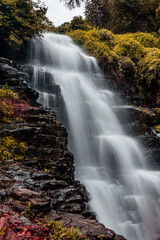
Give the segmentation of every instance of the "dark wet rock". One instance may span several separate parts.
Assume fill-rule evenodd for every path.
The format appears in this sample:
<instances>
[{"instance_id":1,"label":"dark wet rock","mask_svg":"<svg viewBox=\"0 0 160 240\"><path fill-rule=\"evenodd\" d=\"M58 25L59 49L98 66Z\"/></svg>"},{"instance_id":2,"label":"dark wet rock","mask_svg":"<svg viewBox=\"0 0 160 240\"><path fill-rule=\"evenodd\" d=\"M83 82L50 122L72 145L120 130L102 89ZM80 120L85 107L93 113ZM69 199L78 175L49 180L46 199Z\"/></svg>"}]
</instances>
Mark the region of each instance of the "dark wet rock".
<instances>
[{"instance_id":1,"label":"dark wet rock","mask_svg":"<svg viewBox=\"0 0 160 240\"><path fill-rule=\"evenodd\" d=\"M51 203L49 199L48 200L43 198L34 198L30 199L31 206L31 210L35 212L35 210L38 214L40 212L38 211L45 213L43 212L48 212L50 209L50 203Z\"/></svg>"},{"instance_id":2,"label":"dark wet rock","mask_svg":"<svg viewBox=\"0 0 160 240\"><path fill-rule=\"evenodd\" d=\"M91 210L89 211L84 211L82 215L87 219L94 219L95 221L96 217L96 216L94 212L91 212Z\"/></svg>"},{"instance_id":3,"label":"dark wet rock","mask_svg":"<svg viewBox=\"0 0 160 240\"><path fill-rule=\"evenodd\" d=\"M6 63L7 64L3 63L0 63L0 73L1 73L0 77L3 79L12 78L14 79L18 77L18 70L12 67L8 64Z\"/></svg>"},{"instance_id":4,"label":"dark wet rock","mask_svg":"<svg viewBox=\"0 0 160 240\"><path fill-rule=\"evenodd\" d=\"M28 87L26 88L25 88L21 89L23 88L19 89L17 87L17 89L19 92L19 94L22 98L23 99L27 101L29 99L31 103L35 103L33 102L38 99L39 95L39 93L32 89Z\"/></svg>"},{"instance_id":5,"label":"dark wet rock","mask_svg":"<svg viewBox=\"0 0 160 240\"><path fill-rule=\"evenodd\" d=\"M103 239L105 239L110 240L108 239L117 240L125 240L123 236L118 235L113 231L105 228L104 225L103 225L99 223L95 220L86 219L82 216L78 214L64 213L59 213L59 215L57 215L54 213L53 212L53 217L51 213L48 217L50 221L51 219L55 220L57 218L61 219L62 223L63 221L63 226L68 226L79 227L87 237L88 240L93 240L97 239L97 235L98 236L104 235Z\"/></svg>"},{"instance_id":6,"label":"dark wet rock","mask_svg":"<svg viewBox=\"0 0 160 240\"><path fill-rule=\"evenodd\" d=\"M7 196L7 194L5 190L3 189L1 190L0 191L0 195L1 201L4 201Z\"/></svg>"},{"instance_id":7,"label":"dark wet rock","mask_svg":"<svg viewBox=\"0 0 160 240\"><path fill-rule=\"evenodd\" d=\"M30 104L26 111L25 122L14 125L15 124L5 124L1 125L1 136L12 135L17 139L26 142L28 147L27 158L22 161L16 162L12 159L2 163L0 168L1 172L0 177L0 199L4 202L0 206L0 218L6 227L5 239L9 240L23 239L24 234L31 234L32 238L26 239L33 239L38 236L38 240L46 239L46 233L34 222L30 220L30 217L37 216L41 222L43 216L47 214L49 220L61 220L64 226L74 225L82 230L82 233L86 234L88 239L97 239L99 235L105 235L105 239L111 239L116 240L125 239L116 235L95 220L95 215L86 208L87 203L89 199L85 187L79 181L75 181L74 174L74 159L73 154L67 149L67 133L65 128L56 119L55 114L49 109L42 106L36 102L39 95L35 90L33 90L26 85L27 78L31 78L32 67L25 67L25 74L23 69L14 62L0 57L0 84L2 88L7 83L9 87L16 91L23 100ZM60 94L60 88L56 85L51 87L51 77L48 73L47 78L46 90L49 91L51 88ZM40 72L40 77L43 75Z\"/></svg>"},{"instance_id":8,"label":"dark wet rock","mask_svg":"<svg viewBox=\"0 0 160 240\"><path fill-rule=\"evenodd\" d=\"M70 212L83 212L85 208L84 201L83 203L82 197L78 192L76 188L73 187L68 189L63 189L55 191L52 191L51 194L52 198L52 202L53 208L57 208L58 210L62 210Z\"/></svg>"},{"instance_id":9,"label":"dark wet rock","mask_svg":"<svg viewBox=\"0 0 160 240\"><path fill-rule=\"evenodd\" d=\"M65 203L67 204L63 204L58 207L59 212L60 211L74 213L81 213L84 209L84 205L82 205L78 203Z\"/></svg>"},{"instance_id":10,"label":"dark wet rock","mask_svg":"<svg viewBox=\"0 0 160 240\"><path fill-rule=\"evenodd\" d=\"M1 82L1 84L5 85L6 83L10 86L20 86L20 82L19 79L15 78L7 79L4 78Z\"/></svg>"},{"instance_id":11,"label":"dark wet rock","mask_svg":"<svg viewBox=\"0 0 160 240\"><path fill-rule=\"evenodd\" d=\"M28 200L32 198L39 197L43 196L39 193L34 191L28 190L30 189L20 188L15 188L17 189L13 189L12 193L13 197L17 198L18 199L24 200Z\"/></svg>"}]
</instances>

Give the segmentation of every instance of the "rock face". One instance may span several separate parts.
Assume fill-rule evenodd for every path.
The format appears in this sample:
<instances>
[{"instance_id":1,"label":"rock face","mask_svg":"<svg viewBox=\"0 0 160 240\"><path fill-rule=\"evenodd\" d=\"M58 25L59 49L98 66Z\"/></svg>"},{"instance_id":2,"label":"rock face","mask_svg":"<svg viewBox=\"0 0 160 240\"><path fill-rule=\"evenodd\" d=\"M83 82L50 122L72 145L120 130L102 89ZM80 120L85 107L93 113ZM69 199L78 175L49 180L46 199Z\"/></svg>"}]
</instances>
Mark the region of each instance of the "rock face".
<instances>
[{"instance_id":1,"label":"rock face","mask_svg":"<svg viewBox=\"0 0 160 240\"><path fill-rule=\"evenodd\" d=\"M0 228L2 232L0 239L5 239L9 240L22 239L28 234L28 239L35 239L39 240L45 239L44 231L30 218L38 218L41 220L46 213L49 220L61 220L64 226L79 226L83 233L87 235L87 239L98 239L98 236L103 235L103 239L123 240L124 238L116 234L111 230L107 229L101 224L96 221L94 214L86 209L86 204L88 201L88 195L84 186L74 179L74 159L72 154L67 150L67 136L66 129L56 120L55 113L37 103L38 93L27 86L25 80L25 74L22 70L16 63L4 58L0 58L0 86L2 87L7 83L9 87L19 94L20 97L29 104L25 110L24 122L15 124L1 124L1 135L10 135L19 140L26 142L28 147L27 158L23 161L16 162L12 159L1 162L0 183L0 197L1 201L0 210Z\"/></svg>"}]
</instances>

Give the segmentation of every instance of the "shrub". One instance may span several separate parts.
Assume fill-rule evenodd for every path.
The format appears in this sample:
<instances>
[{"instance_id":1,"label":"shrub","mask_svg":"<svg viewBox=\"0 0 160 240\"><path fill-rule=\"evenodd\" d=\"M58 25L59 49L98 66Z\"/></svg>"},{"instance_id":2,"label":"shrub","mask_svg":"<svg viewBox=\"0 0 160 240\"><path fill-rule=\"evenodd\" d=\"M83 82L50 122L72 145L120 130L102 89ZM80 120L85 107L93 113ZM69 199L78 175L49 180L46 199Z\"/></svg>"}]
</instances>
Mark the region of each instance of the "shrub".
<instances>
[{"instance_id":1,"label":"shrub","mask_svg":"<svg viewBox=\"0 0 160 240\"><path fill-rule=\"evenodd\" d=\"M102 68L106 70L110 75L112 77L117 80L117 83L125 84L125 82L130 81L136 86L140 93L152 95L153 99L155 100L154 105L158 104L159 100L159 96L160 76L160 39L153 34L145 33L130 33L126 34L116 35L109 31L105 29L99 30L95 30L87 31L77 30L67 33L90 54L97 58Z\"/></svg>"},{"instance_id":2,"label":"shrub","mask_svg":"<svg viewBox=\"0 0 160 240\"><path fill-rule=\"evenodd\" d=\"M3 160L13 159L18 160L22 160L25 156L28 149L25 143L24 142L20 142L15 139L11 136L7 136L7 137L0 138L0 159Z\"/></svg>"},{"instance_id":3,"label":"shrub","mask_svg":"<svg viewBox=\"0 0 160 240\"><path fill-rule=\"evenodd\" d=\"M7 85L1 89L0 90L0 120L1 122L10 123L14 120L14 121L16 120L20 121L24 120L26 111L31 108L37 109L35 107L31 107L27 102L17 96L19 95L13 91L14 90L9 89Z\"/></svg>"},{"instance_id":4,"label":"shrub","mask_svg":"<svg viewBox=\"0 0 160 240\"><path fill-rule=\"evenodd\" d=\"M134 61L137 61L145 56L145 48L136 40L129 38L125 37L125 35L123 36L118 36L116 42L117 43L113 50L119 55L127 57Z\"/></svg>"},{"instance_id":5,"label":"shrub","mask_svg":"<svg viewBox=\"0 0 160 240\"><path fill-rule=\"evenodd\" d=\"M160 40L153 35L154 34L148 33L139 32L137 33L131 34L127 34L125 35L136 40L143 46L147 48L155 48L160 47Z\"/></svg>"},{"instance_id":6,"label":"shrub","mask_svg":"<svg viewBox=\"0 0 160 240\"><path fill-rule=\"evenodd\" d=\"M46 16L47 8L39 1L36 3L31 0L2 0L0 4L0 21L1 31L0 40L3 40L14 48L19 49L21 48L24 42L28 40L34 35L40 35L42 31L46 26L51 24L47 18Z\"/></svg>"},{"instance_id":7,"label":"shrub","mask_svg":"<svg viewBox=\"0 0 160 240\"><path fill-rule=\"evenodd\" d=\"M42 228L43 228L48 231L49 231L49 239L52 240L85 240L87 239L85 235L83 234L82 233L78 228L74 228L73 226L69 227L63 227L61 222L57 221L46 221L46 223L44 224L40 224Z\"/></svg>"},{"instance_id":8,"label":"shrub","mask_svg":"<svg viewBox=\"0 0 160 240\"><path fill-rule=\"evenodd\" d=\"M13 107L9 102L13 100L18 99L18 96L13 90L9 89L7 85L4 88L0 89L0 121L3 122L11 122L11 116L13 115L14 111L13 112Z\"/></svg>"},{"instance_id":9,"label":"shrub","mask_svg":"<svg viewBox=\"0 0 160 240\"><path fill-rule=\"evenodd\" d=\"M145 57L139 61L138 66L138 79L137 77L138 86L142 86L147 85L147 87L151 89L151 92L153 95L156 94L158 98L158 89L160 85L160 49L154 48L153 49L149 49Z\"/></svg>"}]
</instances>

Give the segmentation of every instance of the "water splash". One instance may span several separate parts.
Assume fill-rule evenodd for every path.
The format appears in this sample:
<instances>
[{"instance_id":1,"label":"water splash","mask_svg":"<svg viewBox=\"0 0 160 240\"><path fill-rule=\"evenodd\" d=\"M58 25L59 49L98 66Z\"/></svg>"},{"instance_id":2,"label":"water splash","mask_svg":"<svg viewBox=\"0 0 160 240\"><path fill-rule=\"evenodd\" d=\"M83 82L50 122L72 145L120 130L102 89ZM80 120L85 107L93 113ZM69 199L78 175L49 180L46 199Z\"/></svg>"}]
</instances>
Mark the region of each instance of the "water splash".
<instances>
[{"instance_id":1,"label":"water splash","mask_svg":"<svg viewBox=\"0 0 160 240\"><path fill-rule=\"evenodd\" d=\"M125 134L115 112L115 108L121 109L115 96L106 86L106 81L95 59L87 55L77 46L72 41L68 36L46 33L42 40L38 38L34 39L31 44L30 65L33 65L33 81L31 85L40 92L40 96L39 101L57 111L59 117L67 126L69 133L69 146L74 154L76 170L76 178L80 180L86 187L91 197L90 206L97 215L98 220L109 228L113 229L118 233L123 235L130 240L157 240L160 233L160 171L150 171L147 166L142 152L137 142L132 138Z\"/></svg>"}]
</instances>

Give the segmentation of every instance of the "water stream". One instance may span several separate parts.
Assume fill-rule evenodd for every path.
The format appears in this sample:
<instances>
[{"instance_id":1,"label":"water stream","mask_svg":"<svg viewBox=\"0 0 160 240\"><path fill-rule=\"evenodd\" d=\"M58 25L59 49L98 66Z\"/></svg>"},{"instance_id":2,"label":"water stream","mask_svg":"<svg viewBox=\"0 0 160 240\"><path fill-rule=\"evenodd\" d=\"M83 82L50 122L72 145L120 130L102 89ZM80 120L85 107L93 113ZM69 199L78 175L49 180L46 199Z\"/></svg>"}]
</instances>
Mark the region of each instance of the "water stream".
<instances>
[{"instance_id":1,"label":"water stream","mask_svg":"<svg viewBox=\"0 0 160 240\"><path fill-rule=\"evenodd\" d=\"M107 88L107 82L96 61L93 57L87 55L84 51L74 44L68 36L46 33L43 39L35 38L31 44L29 65L33 66L33 77L30 85L40 92L40 102L56 111L59 118L67 127L69 134L69 148L74 153L76 172L76 178L80 180L86 187L91 197L90 207L96 214L99 221L103 223L106 227L111 229L131 240L157 240L160 235L160 171L149 170L139 144L132 138L125 133L120 122L115 109L120 109L119 99Z\"/></svg>"}]
</instances>

